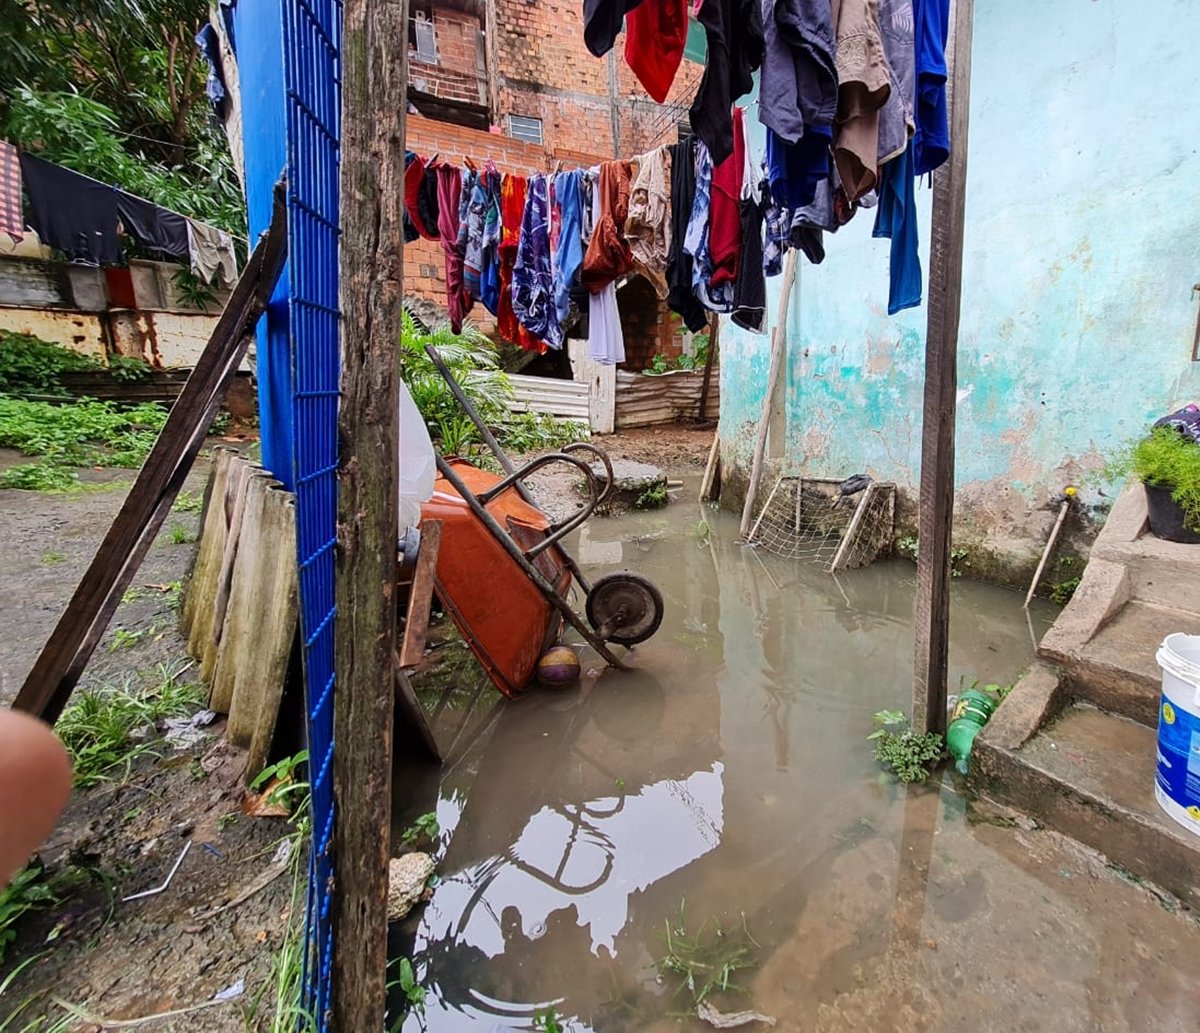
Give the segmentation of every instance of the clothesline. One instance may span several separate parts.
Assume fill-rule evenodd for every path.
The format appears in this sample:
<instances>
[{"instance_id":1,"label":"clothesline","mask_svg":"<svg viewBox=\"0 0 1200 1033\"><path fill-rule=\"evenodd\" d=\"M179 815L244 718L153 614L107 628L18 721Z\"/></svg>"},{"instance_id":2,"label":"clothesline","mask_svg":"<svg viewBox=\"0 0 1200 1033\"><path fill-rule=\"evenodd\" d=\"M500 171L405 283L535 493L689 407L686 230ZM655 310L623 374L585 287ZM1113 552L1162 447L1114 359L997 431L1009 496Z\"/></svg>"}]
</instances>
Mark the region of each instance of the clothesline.
<instances>
[{"instance_id":1,"label":"clothesline","mask_svg":"<svg viewBox=\"0 0 1200 1033\"><path fill-rule=\"evenodd\" d=\"M119 237L121 232L150 250L179 261L187 260L194 274L209 284L217 274L228 287L237 279L237 262L233 236L224 230L190 218L120 188L47 161L6 141L0 141L0 229L16 241L23 239L26 227L33 229L43 243L63 252L73 261L95 266L121 265L125 261ZM22 193L29 199L29 215L26 219Z\"/></svg>"}]
</instances>

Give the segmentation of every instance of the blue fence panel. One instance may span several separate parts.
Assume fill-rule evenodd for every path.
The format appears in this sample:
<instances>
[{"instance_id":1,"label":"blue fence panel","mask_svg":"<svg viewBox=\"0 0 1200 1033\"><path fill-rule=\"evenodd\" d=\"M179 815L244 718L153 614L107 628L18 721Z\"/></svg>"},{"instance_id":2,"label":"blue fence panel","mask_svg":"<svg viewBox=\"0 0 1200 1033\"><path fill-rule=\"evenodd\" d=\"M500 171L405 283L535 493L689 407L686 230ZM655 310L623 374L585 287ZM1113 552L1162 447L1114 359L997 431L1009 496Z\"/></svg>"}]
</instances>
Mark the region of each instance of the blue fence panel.
<instances>
[{"instance_id":1,"label":"blue fence panel","mask_svg":"<svg viewBox=\"0 0 1200 1033\"><path fill-rule=\"evenodd\" d=\"M339 223L340 55L342 11L340 0L283 0L284 75L286 99L290 289L289 305L292 351L294 484L296 496L299 573L312 795L313 832L307 924L308 949L303 1002L321 1032L327 1028L333 949L332 929L334 796L333 792L334 594L337 482L337 418L339 391Z\"/></svg>"}]
</instances>

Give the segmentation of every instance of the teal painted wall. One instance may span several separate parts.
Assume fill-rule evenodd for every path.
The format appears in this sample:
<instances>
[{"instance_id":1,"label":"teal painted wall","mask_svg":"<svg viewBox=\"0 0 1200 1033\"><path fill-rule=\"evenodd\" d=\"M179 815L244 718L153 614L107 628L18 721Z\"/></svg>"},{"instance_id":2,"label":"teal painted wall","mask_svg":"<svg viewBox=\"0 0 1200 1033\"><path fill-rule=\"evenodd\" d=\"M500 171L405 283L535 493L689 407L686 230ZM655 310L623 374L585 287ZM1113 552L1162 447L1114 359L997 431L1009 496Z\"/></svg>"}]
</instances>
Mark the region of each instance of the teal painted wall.
<instances>
[{"instance_id":1,"label":"teal painted wall","mask_svg":"<svg viewBox=\"0 0 1200 1033\"><path fill-rule=\"evenodd\" d=\"M1200 279L1200 118L1194 111L1195 40L1200 37L1200 3L1171 0L1137 4L1124 0L976 0L959 369L957 481L960 520L993 550L1029 554L1044 542L1046 514L1033 510L1171 407L1200 397L1200 364L1189 361L1197 311L1190 290ZM918 482L925 308L887 317L888 242L871 239L873 212L865 211L826 241L827 259L816 268L802 259L788 327L786 464L790 471L842 477L862 470L910 489ZM722 324L721 440L725 462L747 470L768 369L769 339ZM923 269L928 270L931 189L918 187ZM780 281L768 280L769 311L773 321ZM752 145L761 153L761 127L752 113Z\"/></svg>"}]
</instances>

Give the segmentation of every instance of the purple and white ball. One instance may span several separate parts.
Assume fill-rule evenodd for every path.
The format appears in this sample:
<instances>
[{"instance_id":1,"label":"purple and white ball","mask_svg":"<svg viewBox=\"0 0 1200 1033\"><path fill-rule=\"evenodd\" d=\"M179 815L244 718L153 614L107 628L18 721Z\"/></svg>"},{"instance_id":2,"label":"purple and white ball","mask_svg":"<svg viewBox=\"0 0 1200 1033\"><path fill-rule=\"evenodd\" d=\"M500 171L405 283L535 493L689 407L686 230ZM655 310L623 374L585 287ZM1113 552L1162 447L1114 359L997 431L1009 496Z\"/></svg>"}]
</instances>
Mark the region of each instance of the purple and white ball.
<instances>
[{"instance_id":1,"label":"purple and white ball","mask_svg":"<svg viewBox=\"0 0 1200 1033\"><path fill-rule=\"evenodd\" d=\"M538 661L536 677L542 685L553 688L560 688L573 684L578 681L581 671L581 665L579 657L575 650L567 646L552 646Z\"/></svg>"}]
</instances>

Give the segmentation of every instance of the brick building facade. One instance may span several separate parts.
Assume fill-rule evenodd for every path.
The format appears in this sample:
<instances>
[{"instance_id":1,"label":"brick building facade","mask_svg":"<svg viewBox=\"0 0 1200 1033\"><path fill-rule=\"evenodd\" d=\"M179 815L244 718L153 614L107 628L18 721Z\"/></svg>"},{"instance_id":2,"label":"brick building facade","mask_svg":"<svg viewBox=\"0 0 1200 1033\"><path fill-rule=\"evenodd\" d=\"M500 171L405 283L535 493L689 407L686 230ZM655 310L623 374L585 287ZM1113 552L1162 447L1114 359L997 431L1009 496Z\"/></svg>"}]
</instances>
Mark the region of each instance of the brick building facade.
<instances>
[{"instance_id":1,"label":"brick building facade","mask_svg":"<svg viewBox=\"0 0 1200 1033\"><path fill-rule=\"evenodd\" d=\"M410 7L408 147L428 157L436 153L449 160L495 161L501 171L526 174L553 169L559 161L568 166L589 165L608 158L632 155L675 140L703 69L699 64L684 60L665 105L654 103L621 58L623 36L606 59L593 58L584 45L581 4L572 0L437 0ZM617 294L626 336L627 368L643 369L658 352L672 357L681 353L681 328L646 283L635 276ZM422 240L407 246L405 264L406 294L426 304L445 305L444 261L439 244ZM469 317L486 332L494 333L494 320L477 304Z\"/></svg>"}]
</instances>

